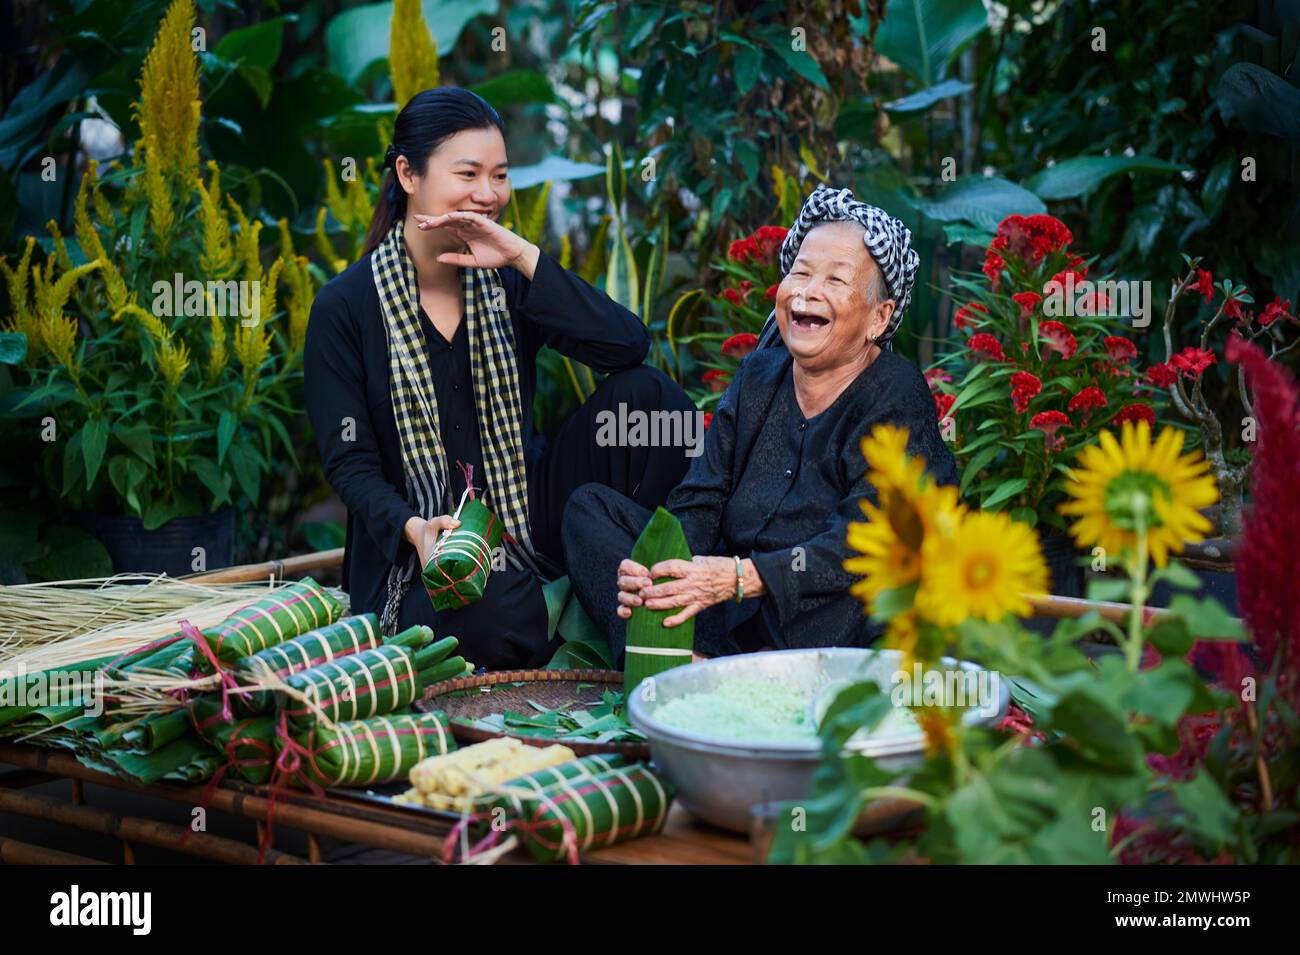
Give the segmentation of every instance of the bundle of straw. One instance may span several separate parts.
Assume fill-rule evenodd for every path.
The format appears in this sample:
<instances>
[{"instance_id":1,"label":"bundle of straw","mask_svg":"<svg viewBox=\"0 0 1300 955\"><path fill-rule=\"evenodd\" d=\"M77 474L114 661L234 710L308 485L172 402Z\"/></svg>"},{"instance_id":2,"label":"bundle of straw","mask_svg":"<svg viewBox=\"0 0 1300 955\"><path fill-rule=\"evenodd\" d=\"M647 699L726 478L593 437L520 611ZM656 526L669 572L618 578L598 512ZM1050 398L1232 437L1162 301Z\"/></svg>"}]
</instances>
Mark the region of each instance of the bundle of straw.
<instances>
[{"instance_id":1,"label":"bundle of straw","mask_svg":"<svg viewBox=\"0 0 1300 955\"><path fill-rule=\"evenodd\" d=\"M93 662L106 663L137 648L176 634L180 619L187 619L201 630L216 625L257 599L292 585L284 581L235 584L205 584L174 580L164 575L118 575L113 577L6 586L0 586L0 669L31 672ZM342 590L330 590L331 596L346 605L347 596Z\"/></svg>"}]
</instances>

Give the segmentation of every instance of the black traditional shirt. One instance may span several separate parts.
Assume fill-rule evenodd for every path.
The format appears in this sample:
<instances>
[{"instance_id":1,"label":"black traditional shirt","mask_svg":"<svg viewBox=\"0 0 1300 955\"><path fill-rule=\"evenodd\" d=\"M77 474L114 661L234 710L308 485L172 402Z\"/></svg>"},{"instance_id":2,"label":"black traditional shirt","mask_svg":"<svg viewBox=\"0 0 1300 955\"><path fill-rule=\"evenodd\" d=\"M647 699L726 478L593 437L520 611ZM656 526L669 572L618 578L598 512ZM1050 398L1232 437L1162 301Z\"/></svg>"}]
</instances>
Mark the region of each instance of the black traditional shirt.
<instances>
[{"instance_id":1,"label":"black traditional shirt","mask_svg":"<svg viewBox=\"0 0 1300 955\"><path fill-rule=\"evenodd\" d=\"M697 629L696 649L706 653L726 653L770 643L778 648L870 645L881 633L848 590L855 578L842 567L852 553L845 542L848 522L864 520L859 503L864 497L876 501L875 490L866 480L860 440L879 422L908 428L910 454L924 458L938 483L956 483L955 460L941 438L930 391L917 367L890 351L884 351L821 413L805 419L794 395L791 355L782 347L756 351L744 361L718 405L708 429L702 454L693 462L684 482L671 494L666 507L680 518L692 553L750 556L766 590L760 599L725 603L725 635Z\"/></svg>"},{"instance_id":2,"label":"black traditional shirt","mask_svg":"<svg viewBox=\"0 0 1300 955\"><path fill-rule=\"evenodd\" d=\"M388 567L407 560L411 550L403 535L404 525L417 512L406 500L401 448L391 403L387 336L368 254L320 289L313 303L304 351L305 399L326 478L349 509L343 579L354 612L382 612ZM529 478L545 444L534 431L532 409L536 386L536 355L544 344L603 373L641 365L649 349L649 334L639 318L542 253L531 282L512 267L498 270L514 332L521 402L521 426ZM458 455L474 456L481 442L469 432L478 428L472 395L467 395L468 348L458 354L455 342L467 334L464 321L450 344L423 318L432 363L444 443L453 470ZM453 489L463 490L458 470L448 476Z\"/></svg>"}]
</instances>

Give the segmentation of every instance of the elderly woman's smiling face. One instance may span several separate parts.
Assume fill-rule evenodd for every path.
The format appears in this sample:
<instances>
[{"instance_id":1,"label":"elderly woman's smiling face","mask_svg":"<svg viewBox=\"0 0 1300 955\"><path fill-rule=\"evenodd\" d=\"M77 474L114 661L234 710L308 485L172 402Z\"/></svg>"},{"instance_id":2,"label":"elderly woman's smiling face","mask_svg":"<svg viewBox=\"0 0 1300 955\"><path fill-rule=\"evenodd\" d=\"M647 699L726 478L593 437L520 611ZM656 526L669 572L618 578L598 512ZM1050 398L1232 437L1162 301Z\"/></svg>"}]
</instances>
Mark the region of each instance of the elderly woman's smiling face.
<instances>
[{"instance_id":1,"label":"elderly woman's smiling face","mask_svg":"<svg viewBox=\"0 0 1300 955\"><path fill-rule=\"evenodd\" d=\"M781 282L776 295L776 317L783 340L793 359L807 370L826 370L869 360L872 342L886 330L894 307L893 299L886 299L885 283L864 242L865 229L857 222L837 221L817 226L806 234L791 269Z\"/></svg>"}]
</instances>

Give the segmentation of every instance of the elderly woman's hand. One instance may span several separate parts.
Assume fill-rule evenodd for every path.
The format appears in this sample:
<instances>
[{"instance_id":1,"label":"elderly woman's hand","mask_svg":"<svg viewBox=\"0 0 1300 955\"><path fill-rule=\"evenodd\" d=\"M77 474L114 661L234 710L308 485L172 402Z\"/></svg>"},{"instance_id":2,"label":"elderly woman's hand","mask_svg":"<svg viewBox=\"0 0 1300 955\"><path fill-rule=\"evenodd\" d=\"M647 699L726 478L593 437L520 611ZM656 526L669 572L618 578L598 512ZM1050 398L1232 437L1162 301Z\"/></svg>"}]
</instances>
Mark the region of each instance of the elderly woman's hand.
<instances>
[{"instance_id":1,"label":"elderly woman's hand","mask_svg":"<svg viewBox=\"0 0 1300 955\"><path fill-rule=\"evenodd\" d=\"M681 608L680 612L664 619L664 627L677 626L709 607L734 597L737 591L736 565L733 558L716 556L695 556L692 561L668 560L656 564L648 571L652 578L672 577L676 579L642 588L641 594L645 607L654 610ZM758 596L749 590L749 580L758 578L749 561L744 561L748 596Z\"/></svg>"}]
</instances>

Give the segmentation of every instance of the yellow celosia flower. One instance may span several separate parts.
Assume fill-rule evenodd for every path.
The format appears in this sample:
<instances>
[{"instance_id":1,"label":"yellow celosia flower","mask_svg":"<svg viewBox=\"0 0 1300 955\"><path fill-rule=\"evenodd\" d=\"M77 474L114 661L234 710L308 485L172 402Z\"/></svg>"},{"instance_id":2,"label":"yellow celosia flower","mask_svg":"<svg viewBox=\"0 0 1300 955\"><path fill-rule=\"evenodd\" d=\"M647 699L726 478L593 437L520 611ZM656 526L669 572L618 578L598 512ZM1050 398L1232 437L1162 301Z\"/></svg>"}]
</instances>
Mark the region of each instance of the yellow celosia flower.
<instances>
[{"instance_id":1,"label":"yellow celosia flower","mask_svg":"<svg viewBox=\"0 0 1300 955\"><path fill-rule=\"evenodd\" d=\"M562 236L561 241L560 261L561 267L567 270L571 268L572 262L572 247L570 239L567 233Z\"/></svg>"},{"instance_id":2,"label":"yellow celosia flower","mask_svg":"<svg viewBox=\"0 0 1300 955\"><path fill-rule=\"evenodd\" d=\"M215 308L209 307L211 339L207 370L208 383L215 382L227 365L229 358L226 330L224 321Z\"/></svg>"},{"instance_id":3,"label":"yellow celosia flower","mask_svg":"<svg viewBox=\"0 0 1300 955\"><path fill-rule=\"evenodd\" d=\"M346 260L339 258L331 242L325 227L326 218L329 211L325 205L318 209L314 234L318 252L325 261L331 264L336 274L341 272L348 266Z\"/></svg>"},{"instance_id":4,"label":"yellow celosia flower","mask_svg":"<svg viewBox=\"0 0 1300 955\"><path fill-rule=\"evenodd\" d=\"M362 179L358 177L348 182L346 192L347 199L351 217L351 222L363 227L367 227L373 214L373 209L369 194Z\"/></svg>"},{"instance_id":5,"label":"yellow celosia flower","mask_svg":"<svg viewBox=\"0 0 1300 955\"><path fill-rule=\"evenodd\" d=\"M172 198L165 169L162 164L160 152L156 147L157 139L149 138L143 144L144 178L144 185L149 211L149 220L155 240L162 251L166 252L170 243L172 226L175 220Z\"/></svg>"},{"instance_id":6,"label":"yellow celosia flower","mask_svg":"<svg viewBox=\"0 0 1300 955\"><path fill-rule=\"evenodd\" d=\"M175 0L167 11L143 65L140 82L140 100L132 106L148 152L147 160L154 168L154 175L165 181L188 184L195 180L198 166L198 131L200 112L198 59L191 45L191 32L195 24L195 9L192 0Z\"/></svg>"},{"instance_id":7,"label":"yellow celosia flower","mask_svg":"<svg viewBox=\"0 0 1300 955\"><path fill-rule=\"evenodd\" d=\"M259 248L262 225L260 221L250 221L240 206L231 196L227 196L227 201L236 218L239 228L234 238L235 244L235 254L241 265L244 281L259 281L262 274Z\"/></svg>"},{"instance_id":8,"label":"yellow celosia flower","mask_svg":"<svg viewBox=\"0 0 1300 955\"><path fill-rule=\"evenodd\" d=\"M289 341L291 351L296 354L301 351L305 340L311 305L314 297L313 285L308 266L308 259L304 256L297 256L291 262L287 263L283 274L289 293L286 304L288 312Z\"/></svg>"},{"instance_id":9,"label":"yellow celosia flower","mask_svg":"<svg viewBox=\"0 0 1300 955\"><path fill-rule=\"evenodd\" d=\"M188 347L184 341L176 342L170 331L164 337L156 352L157 368L171 391L176 390L190 363L190 357Z\"/></svg>"},{"instance_id":10,"label":"yellow celosia flower","mask_svg":"<svg viewBox=\"0 0 1300 955\"><path fill-rule=\"evenodd\" d=\"M30 264L36 240L30 235L26 240L23 251L16 268L9 266L7 258L0 256L0 270L4 273L12 313L4 322L4 330L22 332L28 338L28 350L27 361L31 363L40 344L41 333L39 323L39 318L29 306L28 299Z\"/></svg>"},{"instance_id":11,"label":"yellow celosia flower","mask_svg":"<svg viewBox=\"0 0 1300 955\"><path fill-rule=\"evenodd\" d=\"M922 553L923 570L913 606L920 616L940 626L955 626L970 617L996 622L1010 613L1028 617L1033 611L1024 594L1042 594L1048 590L1048 575L1037 537L1032 528L1000 512L975 512L965 514L957 525L948 532L927 537Z\"/></svg>"},{"instance_id":12,"label":"yellow celosia flower","mask_svg":"<svg viewBox=\"0 0 1300 955\"><path fill-rule=\"evenodd\" d=\"M400 110L417 93L440 85L437 44L433 37L423 13L420 0L395 0L390 35L389 63L395 102Z\"/></svg>"},{"instance_id":13,"label":"yellow celosia flower","mask_svg":"<svg viewBox=\"0 0 1300 955\"><path fill-rule=\"evenodd\" d=\"M954 725L957 713L949 709L937 707L924 707L916 711L917 722L925 736L927 755L936 756L942 753L947 755L951 758L955 750L956 740Z\"/></svg>"},{"instance_id":14,"label":"yellow celosia flower","mask_svg":"<svg viewBox=\"0 0 1300 955\"><path fill-rule=\"evenodd\" d=\"M51 219L46 222L46 230L50 232L55 247L56 261L61 269L68 270L73 268L72 262L66 246L66 243L58 224L55 220Z\"/></svg>"},{"instance_id":15,"label":"yellow celosia flower","mask_svg":"<svg viewBox=\"0 0 1300 955\"><path fill-rule=\"evenodd\" d=\"M261 322L269 322L274 318L278 305L278 284L281 273L285 266L285 260L281 257L277 257L264 279L260 279L259 304L260 318Z\"/></svg>"},{"instance_id":16,"label":"yellow celosia flower","mask_svg":"<svg viewBox=\"0 0 1300 955\"><path fill-rule=\"evenodd\" d=\"M1118 442L1111 431L1102 431L1098 444L1083 449L1064 489L1073 499L1059 506L1060 513L1077 517L1069 532L1084 549L1099 546L1114 556L1137 547L1139 521L1146 526L1146 551L1158 567L1165 567L1170 553L1181 553L1186 543L1199 543L1213 526L1198 510L1218 501L1217 485L1199 450L1182 456L1183 432L1167 426L1153 443L1148 422L1125 422Z\"/></svg>"},{"instance_id":17,"label":"yellow celosia flower","mask_svg":"<svg viewBox=\"0 0 1300 955\"><path fill-rule=\"evenodd\" d=\"M324 170L326 191L325 205L337 221L346 228L352 225L353 208L351 203L346 200L338 184L338 178L331 160L326 158L321 161Z\"/></svg>"},{"instance_id":18,"label":"yellow celosia flower","mask_svg":"<svg viewBox=\"0 0 1300 955\"><path fill-rule=\"evenodd\" d=\"M42 322L41 329L42 341L45 347L58 363L66 367L75 381L79 374L80 368L74 357L78 324L77 319L60 314L53 315L47 314Z\"/></svg>"},{"instance_id":19,"label":"yellow celosia flower","mask_svg":"<svg viewBox=\"0 0 1300 955\"><path fill-rule=\"evenodd\" d=\"M129 291L119 270L104 247L96 226L89 213L87 204L92 188L98 191L97 161L90 160L81 181L74 207L74 221L77 240L84 254L90 259L98 259L101 263L101 274L110 310L115 313L134 300L134 294Z\"/></svg>"},{"instance_id":20,"label":"yellow celosia flower","mask_svg":"<svg viewBox=\"0 0 1300 955\"><path fill-rule=\"evenodd\" d=\"M270 351L271 335L265 323L261 322L251 325L245 325L241 322L236 325L233 347L233 352L243 371L246 381L250 380L258 374Z\"/></svg>"},{"instance_id":21,"label":"yellow celosia flower","mask_svg":"<svg viewBox=\"0 0 1300 955\"><path fill-rule=\"evenodd\" d=\"M293 240L289 224L287 219L282 217L278 221L277 225L280 233L280 255L288 261L293 259L295 255Z\"/></svg>"},{"instance_id":22,"label":"yellow celosia flower","mask_svg":"<svg viewBox=\"0 0 1300 955\"><path fill-rule=\"evenodd\" d=\"M112 321L117 322L129 315L135 317L153 343L156 348L170 333L158 317L151 312L133 303L129 303L112 316Z\"/></svg>"},{"instance_id":23,"label":"yellow celosia flower","mask_svg":"<svg viewBox=\"0 0 1300 955\"><path fill-rule=\"evenodd\" d=\"M377 189L382 185L382 174L374 156L367 156L365 161L366 165L366 176L370 183Z\"/></svg>"},{"instance_id":24,"label":"yellow celosia flower","mask_svg":"<svg viewBox=\"0 0 1300 955\"><path fill-rule=\"evenodd\" d=\"M212 278L224 278L234 259L231 242L230 226L217 201L200 179L196 184L200 199L200 216L204 232L204 249L200 258L200 267Z\"/></svg>"}]
</instances>

